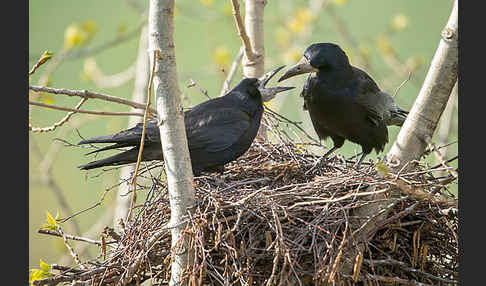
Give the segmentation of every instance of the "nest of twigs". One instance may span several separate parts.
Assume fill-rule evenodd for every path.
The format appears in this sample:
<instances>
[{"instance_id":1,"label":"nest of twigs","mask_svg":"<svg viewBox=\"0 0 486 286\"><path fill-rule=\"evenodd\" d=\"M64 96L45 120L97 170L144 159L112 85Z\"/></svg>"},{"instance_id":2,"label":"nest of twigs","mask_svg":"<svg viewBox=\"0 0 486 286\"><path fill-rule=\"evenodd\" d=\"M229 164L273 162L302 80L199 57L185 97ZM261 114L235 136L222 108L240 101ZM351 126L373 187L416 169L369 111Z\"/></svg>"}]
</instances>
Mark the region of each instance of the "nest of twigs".
<instances>
[{"instance_id":1,"label":"nest of twigs","mask_svg":"<svg viewBox=\"0 0 486 286\"><path fill-rule=\"evenodd\" d=\"M327 285L444 285L458 284L458 228L457 201L448 192L448 185L453 182L452 175L437 176L437 167L420 166L412 172L395 175L371 162L364 162L359 170L353 169L353 162L337 155L325 161L323 166L307 172L319 157L308 152L306 144L294 144L288 133L306 136L302 130L295 129L296 124L268 111L264 119L271 139L264 141L255 141L250 150L237 160L227 165L224 174L212 174L195 178L196 203L188 219L184 235L189 241L189 248L180 250L176 245L172 251L191 251L194 259L185 276L194 285ZM156 179L144 204L137 209L131 221L124 224L124 233L116 234L106 231L107 241L111 240L105 260L90 266L91 275L86 275L80 280L103 284L135 284L151 278L154 285L167 285L171 275L171 232L167 227L170 217L167 186L163 180ZM381 212L372 208L382 204Z\"/></svg>"}]
</instances>

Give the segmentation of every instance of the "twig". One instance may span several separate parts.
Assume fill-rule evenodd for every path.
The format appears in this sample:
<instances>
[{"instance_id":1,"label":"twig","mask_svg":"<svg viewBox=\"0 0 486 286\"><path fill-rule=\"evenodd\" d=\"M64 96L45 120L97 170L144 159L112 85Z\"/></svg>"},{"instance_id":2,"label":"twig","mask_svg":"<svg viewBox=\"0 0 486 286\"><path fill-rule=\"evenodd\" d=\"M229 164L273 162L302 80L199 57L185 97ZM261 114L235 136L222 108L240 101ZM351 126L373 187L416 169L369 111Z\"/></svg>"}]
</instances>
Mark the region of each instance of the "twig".
<instances>
[{"instance_id":1,"label":"twig","mask_svg":"<svg viewBox=\"0 0 486 286\"><path fill-rule=\"evenodd\" d=\"M65 234L64 235L64 237L67 239L85 242L98 245L101 245L101 241L73 235ZM61 237L63 237L63 235L60 233L56 231L52 231L47 229L39 229L37 233L51 235ZM106 244L112 243L116 242L114 241L110 242L106 242Z\"/></svg>"},{"instance_id":2,"label":"twig","mask_svg":"<svg viewBox=\"0 0 486 286\"><path fill-rule=\"evenodd\" d=\"M382 193L389 191L389 190L390 189L386 188L378 191L364 192L347 194L338 198L332 199L326 199L310 201L306 201L297 203L287 208L290 209L300 206L306 206L310 205L326 203L337 202L345 200L354 197L359 197L363 196L374 195Z\"/></svg>"},{"instance_id":3,"label":"twig","mask_svg":"<svg viewBox=\"0 0 486 286\"><path fill-rule=\"evenodd\" d=\"M432 285L424 283L413 281L408 280L396 277L392 277L377 275L366 274L367 278L371 279L375 279L381 281L390 283L394 283L396 286L396 283L405 285L416 286L432 286Z\"/></svg>"},{"instance_id":4,"label":"twig","mask_svg":"<svg viewBox=\"0 0 486 286\"><path fill-rule=\"evenodd\" d=\"M80 113L98 115L120 116L138 116L143 117L144 115L140 113L132 112L111 112L93 111L83 110L64 107L57 106L49 104L46 104L29 100L29 104L33 105L52 109L65 111L69 111L75 113ZM35 128L30 125L29 126L29 130L33 130Z\"/></svg>"},{"instance_id":5,"label":"twig","mask_svg":"<svg viewBox=\"0 0 486 286\"><path fill-rule=\"evenodd\" d=\"M331 272L328 277L328 282L333 283L334 283L334 277L336 273L338 268L337 268L341 259L344 246L348 241L347 237L346 236L348 228L348 221L346 221L345 229L344 232L342 240L339 246L338 247L338 253L332 266L332 268Z\"/></svg>"},{"instance_id":6,"label":"twig","mask_svg":"<svg viewBox=\"0 0 486 286\"><path fill-rule=\"evenodd\" d=\"M71 111L67 113L66 116L59 121L55 123L51 126L42 128L38 127L34 127L30 125L29 126L29 130L36 133L38 132L42 133L43 132L47 132L54 131L57 127L61 126L66 123L75 112L73 111ZM75 106L75 110L79 110L79 109L83 103L87 100L86 98L82 98L80 102Z\"/></svg>"},{"instance_id":7,"label":"twig","mask_svg":"<svg viewBox=\"0 0 486 286\"><path fill-rule=\"evenodd\" d=\"M45 63L50 59L53 57L51 52L45 51L41 56L39 59L29 72L28 75L30 76L35 73L35 72L39 67Z\"/></svg>"},{"instance_id":8,"label":"twig","mask_svg":"<svg viewBox=\"0 0 486 286\"><path fill-rule=\"evenodd\" d=\"M430 136L425 136L424 140L425 140L428 145L428 148L433 152L437 159L443 167L447 169L447 170L454 178L458 178L458 173L451 167L446 164L448 163L445 163L445 159L442 156L441 152L440 152L432 141Z\"/></svg>"},{"instance_id":9,"label":"twig","mask_svg":"<svg viewBox=\"0 0 486 286\"><path fill-rule=\"evenodd\" d=\"M392 259L374 260L365 259L364 262L369 265L373 264L374 265L376 266L381 265L396 265L403 269L404 270L410 272L418 273L431 279L437 280L442 282L449 283L458 284L459 282L455 280L452 280L439 277L433 275L424 271L422 271L418 269L414 269L409 267L403 262Z\"/></svg>"},{"instance_id":10,"label":"twig","mask_svg":"<svg viewBox=\"0 0 486 286\"><path fill-rule=\"evenodd\" d=\"M416 200L428 201L439 204L450 206L458 207L458 203L457 199L451 199L439 194L438 198L433 192L429 193L422 190L413 188L400 179L397 179L396 184L401 192Z\"/></svg>"},{"instance_id":11,"label":"twig","mask_svg":"<svg viewBox=\"0 0 486 286\"><path fill-rule=\"evenodd\" d=\"M311 136L302 128L298 125L302 122L298 122L292 121L274 111L269 108L265 105L264 104L264 109L268 111L272 114L287 122L292 124L298 129L302 132L311 140L320 146L322 146L320 143L320 141L316 139Z\"/></svg>"},{"instance_id":12,"label":"twig","mask_svg":"<svg viewBox=\"0 0 486 286\"><path fill-rule=\"evenodd\" d=\"M145 109L146 107L145 105L118 97L91 92L87 90L78 90L60 89L47 87L35 86L29 85L29 89L38 92L45 92L53 94L61 94L71 96L76 96L86 98L100 99L106 101L113 102L130 106L137 109ZM157 113L155 109L150 109L151 113L155 114Z\"/></svg>"},{"instance_id":13,"label":"twig","mask_svg":"<svg viewBox=\"0 0 486 286\"><path fill-rule=\"evenodd\" d=\"M409 81L411 77L412 73L413 72L409 71L407 79L404 80L395 91L393 95L394 99L395 98L399 91L405 83Z\"/></svg>"},{"instance_id":14,"label":"twig","mask_svg":"<svg viewBox=\"0 0 486 286\"><path fill-rule=\"evenodd\" d=\"M421 202L417 201L406 209L392 216L377 223L376 224L376 225L372 230L367 233L366 237L370 237L379 230L385 226L389 223L393 221L398 220L411 213L420 203Z\"/></svg>"},{"instance_id":15,"label":"twig","mask_svg":"<svg viewBox=\"0 0 486 286\"><path fill-rule=\"evenodd\" d=\"M253 60L255 58L255 54L253 52L249 37L248 36L246 32L240 12L238 0L232 0L232 13L235 19L236 24L238 32L238 34L241 38L244 47L245 53L247 57L249 60Z\"/></svg>"},{"instance_id":16,"label":"twig","mask_svg":"<svg viewBox=\"0 0 486 286\"><path fill-rule=\"evenodd\" d=\"M78 253L77 255L74 251L74 250L68 241L67 235L65 234L60 226L59 227L58 225L57 230L62 237L65 245L71 255L76 263L77 264L83 269L86 269L86 266L83 265L79 259Z\"/></svg>"},{"instance_id":17,"label":"twig","mask_svg":"<svg viewBox=\"0 0 486 286\"><path fill-rule=\"evenodd\" d=\"M202 94L206 96L209 100L210 99L212 98L208 95L208 91L204 89L196 82L192 79L189 80L191 81L190 84L186 87L194 87L194 86L198 87L198 88Z\"/></svg>"},{"instance_id":18,"label":"twig","mask_svg":"<svg viewBox=\"0 0 486 286\"><path fill-rule=\"evenodd\" d=\"M161 56L160 55L158 50L154 50L152 68L147 94L146 106L143 118L143 126L140 145L138 154L137 161L133 177L131 183L133 187L132 198L130 203L130 207L129 212L127 217L130 218L132 213L133 207L136 201L136 181L141 161L144 145L145 136L146 130L147 119L149 112L149 107L151 103L152 86L155 69L156 63L156 58Z\"/></svg>"},{"instance_id":19,"label":"twig","mask_svg":"<svg viewBox=\"0 0 486 286\"><path fill-rule=\"evenodd\" d=\"M241 46L239 50L238 54L232 64L228 74L224 82L223 81L223 86L221 92L220 91L220 96L224 96L230 89L230 85L233 78L239 65L240 64L245 50L244 46Z\"/></svg>"}]
</instances>

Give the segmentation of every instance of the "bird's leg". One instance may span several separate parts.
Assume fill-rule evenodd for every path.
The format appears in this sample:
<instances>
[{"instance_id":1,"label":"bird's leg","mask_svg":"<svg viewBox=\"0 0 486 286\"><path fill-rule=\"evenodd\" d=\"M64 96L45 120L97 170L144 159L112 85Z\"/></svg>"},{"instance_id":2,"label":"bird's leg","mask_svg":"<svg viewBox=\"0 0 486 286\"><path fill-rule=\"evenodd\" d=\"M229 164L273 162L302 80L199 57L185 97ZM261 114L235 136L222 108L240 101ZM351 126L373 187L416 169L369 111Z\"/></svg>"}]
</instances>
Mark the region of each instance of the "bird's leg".
<instances>
[{"instance_id":1,"label":"bird's leg","mask_svg":"<svg viewBox=\"0 0 486 286\"><path fill-rule=\"evenodd\" d=\"M359 152L361 153L358 153L346 159L348 160L352 160L360 155L364 154L362 153L364 152Z\"/></svg>"},{"instance_id":2,"label":"bird's leg","mask_svg":"<svg viewBox=\"0 0 486 286\"><path fill-rule=\"evenodd\" d=\"M363 152L362 153L362 154L359 160L354 166L355 169L359 169L360 165L364 159L368 154L369 153Z\"/></svg>"},{"instance_id":3,"label":"bird's leg","mask_svg":"<svg viewBox=\"0 0 486 286\"><path fill-rule=\"evenodd\" d=\"M337 146L335 146L332 148L327 152L315 163L311 169L310 169L305 173L306 175L320 165L324 160L325 159L337 149L340 148Z\"/></svg>"}]
</instances>

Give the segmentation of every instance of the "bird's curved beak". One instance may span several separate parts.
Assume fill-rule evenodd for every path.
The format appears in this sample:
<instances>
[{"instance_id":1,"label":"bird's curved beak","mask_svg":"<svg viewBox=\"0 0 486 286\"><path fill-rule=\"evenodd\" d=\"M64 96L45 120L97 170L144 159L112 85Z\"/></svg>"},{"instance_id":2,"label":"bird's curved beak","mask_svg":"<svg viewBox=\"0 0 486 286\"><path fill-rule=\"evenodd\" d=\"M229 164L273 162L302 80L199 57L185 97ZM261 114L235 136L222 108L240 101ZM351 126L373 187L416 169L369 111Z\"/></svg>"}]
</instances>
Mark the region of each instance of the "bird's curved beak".
<instances>
[{"instance_id":1,"label":"bird's curved beak","mask_svg":"<svg viewBox=\"0 0 486 286\"><path fill-rule=\"evenodd\" d=\"M310 63L306 57L302 57L298 63L288 69L286 73L278 79L278 82L282 81L291 77L301 74L313 72L317 72L319 70L313 67L312 67Z\"/></svg>"},{"instance_id":2,"label":"bird's curved beak","mask_svg":"<svg viewBox=\"0 0 486 286\"><path fill-rule=\"evenodd\" d=\"M277 94L278 93L295 88L296 87L282 87L276 86L278 87L267 88L265 87L268 82L275 76L275 74L285 67L285 65L277 68L267 73L257 80L259 80L259 86L258 88L261 94L263 101L268 101L274 98Z\"/></svg>"}]
</instances>

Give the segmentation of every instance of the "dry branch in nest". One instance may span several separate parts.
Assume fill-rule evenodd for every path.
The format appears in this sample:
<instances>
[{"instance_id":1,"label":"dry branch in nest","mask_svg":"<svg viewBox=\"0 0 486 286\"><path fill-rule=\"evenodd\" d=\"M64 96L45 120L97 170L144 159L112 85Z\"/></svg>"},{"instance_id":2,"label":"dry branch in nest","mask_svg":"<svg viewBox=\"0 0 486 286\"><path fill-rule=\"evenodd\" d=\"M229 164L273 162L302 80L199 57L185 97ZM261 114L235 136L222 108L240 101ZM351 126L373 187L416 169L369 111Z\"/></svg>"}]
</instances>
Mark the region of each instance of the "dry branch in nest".
<instances>
[{"instance_id":1,"label":"dry branch in nest","mask_svg":"<svg viewBox=\"0 0 486 286\"><path fill-rule=\"evenodd\" d=\"M352 168L353 163L336 156L326 161L324 166L306 174L319 157L308 152L309 143L295 144L289 133L294 132L294 137L307 136L295 128L295 123L267 111L264 121L270 133L268 141L255 141L249 151L237 160L227 165L224 174L213 174L194 178L197 203L186 219L189 223L184 234L191 237L191 249L173 249L173 251L194 251L194 259L186 277L193 285L324 285L329 282L341 285L452 285L458 284L458 236L457 200L448 192L448 185L456 179L446 178L435 178L432 173L438 168L422 168L410 173L397 175L384 173L370 163L364 163L360 171ZM167 187L164 181L151 175L153 183L143 204L137 208L132 219L123 226L123 233L106 232L106 259L90 263L84 270L66 271L49 279L63 278L58 282L76 280L95 285L135 285L150 278L155 285L168 285L170 273L170 230L167 226L170 218ZM354 212L357 208L376 202L375 194L390 194L393 188L402 190L400 197L389 198L391 211L387 219L377 223L371 236L355 257L348 255L362 241L356 235L362 226L372 219L355 216ZM340 267L346 263L353 265L353 273L344 273ZM149 176L152 165L140 175Z\"/></svg>"}]
</instances>

